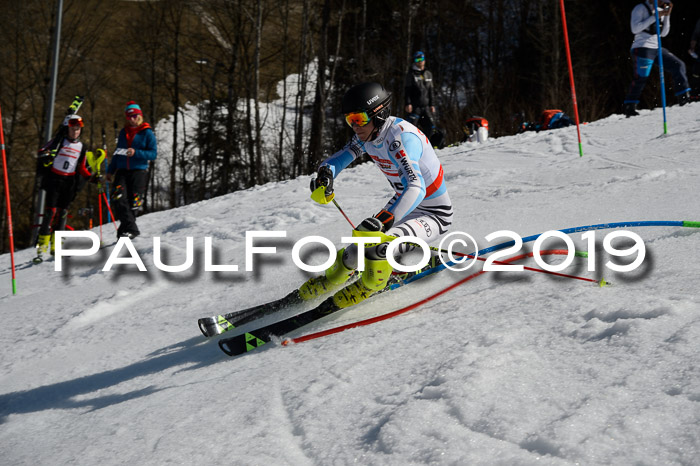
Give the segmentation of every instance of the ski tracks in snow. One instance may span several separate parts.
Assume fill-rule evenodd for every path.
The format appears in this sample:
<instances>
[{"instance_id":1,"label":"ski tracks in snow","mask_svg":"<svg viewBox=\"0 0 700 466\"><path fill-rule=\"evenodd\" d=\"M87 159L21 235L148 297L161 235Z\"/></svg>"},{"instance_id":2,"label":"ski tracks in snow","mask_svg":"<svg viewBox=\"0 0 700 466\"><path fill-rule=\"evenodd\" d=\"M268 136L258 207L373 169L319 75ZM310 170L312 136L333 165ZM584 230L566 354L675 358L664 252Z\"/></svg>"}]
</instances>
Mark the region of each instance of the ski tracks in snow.
<instances>
[{"instance_id":1,"label":"ski tracks in snow","mask_svg":"<svg viewBox=\"0 0 700 466\"><path fill-rule=\"evenodd\" d=\"M163 283L158 283L145 286L141 289L136 291L131 289L122 289L117 291L112 295L108 297L101 296L94 299L91 306L87 307L75 316L65 324L64 329L68 331L73 331L80 328L90 327L107 318L115 314L126 311L130 312L146 302L150 302L153 297L165 291L167 284Z\"/></svg>"}]
</instances>

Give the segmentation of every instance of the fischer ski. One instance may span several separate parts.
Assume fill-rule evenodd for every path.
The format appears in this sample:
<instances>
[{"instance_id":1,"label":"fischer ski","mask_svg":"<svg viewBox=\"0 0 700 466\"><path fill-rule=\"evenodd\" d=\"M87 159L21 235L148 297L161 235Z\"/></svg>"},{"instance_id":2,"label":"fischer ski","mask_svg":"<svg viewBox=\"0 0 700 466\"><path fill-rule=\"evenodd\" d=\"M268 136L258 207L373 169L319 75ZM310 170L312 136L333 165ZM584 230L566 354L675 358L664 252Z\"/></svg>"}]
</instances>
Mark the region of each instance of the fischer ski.
<instances>
[{"instance_id":1,"label":"fischer ski","mask_svg":"<svg viewBox=\"0 0 700 466\"><path fill-rule=\"evenodd\" d=\"M230 356L237 356L257 348L271 341L272 336L285 334L331 314L341 309L333 302L333 298L331 297L323 301L319 306L295 316L283 320L230 338L223 339L218 342L219 346L224 352Z\"/></svg>"},{"instance_id":2,"label":"fischer ski","mask_svg":"<svg viewBox=\"0 0 700 466\"><path fill-rule=\"evenodd\" d=\"M281 310L304 302L297 289L282 298L241 310L234 311L230 313L220 315L205 317L198 319L198 325L202 334L206 337L210 337L222 334L242 325L277 312ZM441 269L437 267L425 269L422 271L406 273L400 273L394 272L387 287L376 294L385 292L400 286L430 273L434 273ZM347 284L351 283L352 279Z\"/></svg>"},{"instance_id":3,"label":"fischer ski","mask_svg":"<svg viewBox=\"0 0 700 466\"><path fill-rule=\"evenodd\" d=\"M219 340L219 347L230 356L237 356L257 348L271 341L273 336L279 336L290 332L342 309L333 302L333 298L329 297L319 305L309 310L288 318L236 336ZM393 274L389 283L386 287L368 298L390 291L427 276L438 272L444 269L443 265L433 267L415 272ZM251 319L246 321L255 320L256 316L251 316ZM298 292L296 290L288 296Z\"/></svg>"},{"instance_id":4,"label":"fischer ski","mask_svg":"<svg viewBox=\"0 0 700 466\"><path fill-rule=\"evenodd\" d=\"M284 308L303 302L298 290L295 290L282 298L266 303L226 314L202 318L198 319L198 324L200 329L204 336L209 337L221 334L244 324L263 317L281 310Z\"/></svg>"}]
</instances>

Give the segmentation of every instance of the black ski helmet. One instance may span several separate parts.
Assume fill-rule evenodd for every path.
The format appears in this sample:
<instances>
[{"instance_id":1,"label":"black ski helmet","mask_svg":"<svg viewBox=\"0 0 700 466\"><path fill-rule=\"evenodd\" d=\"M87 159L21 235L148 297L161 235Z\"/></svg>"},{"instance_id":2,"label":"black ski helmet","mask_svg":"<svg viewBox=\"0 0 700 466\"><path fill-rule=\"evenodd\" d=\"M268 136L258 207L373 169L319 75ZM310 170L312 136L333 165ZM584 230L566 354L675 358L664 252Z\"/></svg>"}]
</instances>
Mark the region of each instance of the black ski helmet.
<instances>
[{"instance_id":1,"label":"black ski helmet","mask_svg":"<svg viewBox=\"0 0 700 466\"><path fill-rule=\"evenodd\" d=\"M345 114L356 112L366 112L377 130L381 128L389 116L390 111L389 106L392 97L391 93L387 92L382 85L378 83L369 82L356 85L349 89L342 98L342 113Z\"/></svg>"}]
</instances>

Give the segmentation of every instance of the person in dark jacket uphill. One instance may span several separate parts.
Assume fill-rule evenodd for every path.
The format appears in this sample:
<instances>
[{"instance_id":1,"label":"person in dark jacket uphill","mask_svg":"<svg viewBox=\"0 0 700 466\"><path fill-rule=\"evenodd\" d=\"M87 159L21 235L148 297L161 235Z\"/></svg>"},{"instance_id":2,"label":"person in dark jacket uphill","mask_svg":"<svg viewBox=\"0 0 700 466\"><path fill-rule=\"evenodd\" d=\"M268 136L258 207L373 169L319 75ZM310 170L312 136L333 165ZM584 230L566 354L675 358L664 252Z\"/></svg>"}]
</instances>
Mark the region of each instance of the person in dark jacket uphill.
<instances>
[{"instance_id":1,"label":"person in dark jacket uphill","mask_svg":"<svg viewBox=\"0 0 700 466\"><path fill-rule=\"evenodd\" d=\"M107 181L112 183L111 200L114 207L115 214L120 223L117 233L118 237L134 238L140 234L135 218L135 213L142 208L148 176L148 170L149 162L156 159L157 153L157 145L154 133L150 125L144 121L141 109L135 102L129 101L125 109L126 124L119 134L117 146L107 170L106 177Z\"/></svg>"},{"instance_id":2,"label":"person in dark jacket uphill","mask_svg":"<svg viewBox=\"0 0 700 466\"><path fill-rule=\"evenodd\" d=\"M444 137L435 126L435 105L433 77L431 72L426 69L425 55L421 50L414 54L413 62L405 78L405 104L406 120L419 128L435 146L441 148ZM433 140L436 138L440 140Z\"/></svg>"}]
</instances>

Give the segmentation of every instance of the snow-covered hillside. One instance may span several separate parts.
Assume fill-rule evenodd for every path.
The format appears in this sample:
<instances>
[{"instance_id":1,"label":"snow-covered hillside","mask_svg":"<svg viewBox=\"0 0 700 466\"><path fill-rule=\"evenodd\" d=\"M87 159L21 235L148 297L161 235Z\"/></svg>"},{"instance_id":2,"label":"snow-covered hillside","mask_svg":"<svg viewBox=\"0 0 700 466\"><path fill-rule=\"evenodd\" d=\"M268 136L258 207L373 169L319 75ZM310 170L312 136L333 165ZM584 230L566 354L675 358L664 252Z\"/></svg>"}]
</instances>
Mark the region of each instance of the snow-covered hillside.
<instances>
[{"instance_id":1,"label":"snow-covered hillside","mask_svg":"<svg viewBox=\"0 0 700 466\"><path fill-rule=\"evenodd\" d=\"M295 180L263 186L138 219L142 235L133 242L148 271L127 264L101 271L114 247L114 226L103 226L106 247L93 257L65 259L62 273L54 270L55 261L31 266L32 249L16 253L18 295L11 294L10 255L0 256L0 358L0 448L3 465L158 465L162 464L321 465L499 464L504 465L698 464L700 445L700 229L676 227L628 228L642 238L647 254L641 267L631 273L612 272L605 262L626 263L603 252L603 240L612 230L594 231L599 248L594 271L579 257L563 273L610 280L614 285L601 288L587 282L526 271L487 273L406 314L383 322L288 347L275 342L241 357L229 358L198 332L197 318L264 302L284 295L309 277L291 262L292 245L304 237L320 234L338 244L350 227L334 207L316 205L309 199L308 176ZM637 118L610 117L582 127L584 157L579 157L575 128L495 139L483 144L465 144L439 152L457 215L453 230L471 234L482 248L491 244L484 237L502 229L524 236L590 224L633 221L700 221L700 104L668 108L669 135L662 135L662 111L645 111ZM444 272L332 316L293 334L300 335L391 311L426 297L472 272ZM376 213L390 195L390 188L374 165L366 164L342 173L336 182L337 200L354 222ZM246 272L245 237L246 231L287 231L287 237L260 242L277 248L277 254L259 257L252 272ZM153 237L161 237L165 264L184 263L187 237L194 237L194 265L183 273L166 273L154 266ZM204 237L213 238L215 264L238 264L239 272L206 272L204 262ZM569 235L580 249L587 247L579 232ZM309 262L324 260L322 253L308 253Z\"/></svg>"}]
</instances>

